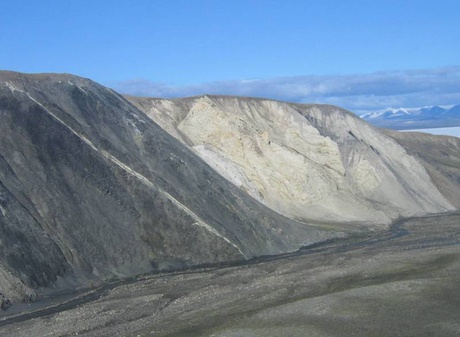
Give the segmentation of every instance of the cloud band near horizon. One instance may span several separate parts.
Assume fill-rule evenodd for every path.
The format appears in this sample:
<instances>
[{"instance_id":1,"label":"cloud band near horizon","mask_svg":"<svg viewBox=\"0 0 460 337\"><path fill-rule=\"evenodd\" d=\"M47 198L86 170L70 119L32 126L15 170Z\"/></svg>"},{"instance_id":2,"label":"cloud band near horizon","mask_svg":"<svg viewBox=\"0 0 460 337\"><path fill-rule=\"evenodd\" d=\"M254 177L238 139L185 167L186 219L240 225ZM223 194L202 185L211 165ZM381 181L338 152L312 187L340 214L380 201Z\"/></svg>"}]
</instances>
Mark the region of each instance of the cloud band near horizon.
<instances>
[{"instance_id":1,"label":"cloud band near horizon","mask_svg":"<svg viewBox=\"0 0 460 337\"><path fill-rule=\"evenodd\" d=\"M171 98L191 96L205 94L213 94L260 97L288 101L306 103L320 103L331 104L343 107L355 112L374 111L392 107L419 107L423 106L460 104L460 66L433 69L378 72L367 74L345 75L302 76L265 79L218 81L193 85L177 86L160 83L144 79L132 80L121 82L115 85L114 89L124 94L164 98Z\"/></svg>"}]
</instances>

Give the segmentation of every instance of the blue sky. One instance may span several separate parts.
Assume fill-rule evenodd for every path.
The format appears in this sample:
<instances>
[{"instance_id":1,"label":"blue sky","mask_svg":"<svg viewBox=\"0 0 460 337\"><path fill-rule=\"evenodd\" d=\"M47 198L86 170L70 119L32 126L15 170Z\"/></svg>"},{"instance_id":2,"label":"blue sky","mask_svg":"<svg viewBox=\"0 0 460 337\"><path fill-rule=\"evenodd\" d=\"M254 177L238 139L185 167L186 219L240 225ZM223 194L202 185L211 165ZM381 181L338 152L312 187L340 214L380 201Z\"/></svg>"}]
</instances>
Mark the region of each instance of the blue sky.
<instances>
[{"instance_id":1,"label":"blue sky","mask_svg":"<svg viewBox=\"0 0 460 337\"><path fill-rule=\"evenodd\" d=\"M380 109L389 106L416 106L460 103L460 1L366 1L232 0L108 1L104 0L32 1L15 0L3 3L0 24L0 68L25 72L65 72L87 77L124 93L152 96L173 97L208 93L259 96L301 102L317 102L337 104L355 111Z\"/></svg>"}]
</instances>

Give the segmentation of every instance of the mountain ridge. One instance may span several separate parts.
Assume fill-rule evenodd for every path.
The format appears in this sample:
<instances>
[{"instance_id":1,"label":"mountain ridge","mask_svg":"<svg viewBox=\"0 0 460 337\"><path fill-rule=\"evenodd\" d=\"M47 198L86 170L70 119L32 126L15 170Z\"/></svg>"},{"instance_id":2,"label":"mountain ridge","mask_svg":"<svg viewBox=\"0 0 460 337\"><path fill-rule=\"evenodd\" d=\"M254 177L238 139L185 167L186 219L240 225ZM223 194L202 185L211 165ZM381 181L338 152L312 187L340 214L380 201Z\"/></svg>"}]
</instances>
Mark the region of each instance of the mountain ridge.
<instances>
[{"instance_id":1,"label":"mountain ridge","mask_svg":"<svg viewBox=\"0 0 460 337\"><path fill-rule=\"evenodd\" d=\"M0 71L0 299L3 303L34 300L42 294L90 286L110 279L163 270L181 269L199 265L224 263L296 251L302 247L332 239L383 228L397 217L449 211L455 208L433 183L424 166L391 137L345 110L329 105L302 105L264 99L212 96L167 100L126 97L88 79L66 74L27 74ZM441 178L452 171L438 171Z\"/></svg>"},{"instance_id":2,"label":"mountain ridge","mask_svg":"<svg viewBox=\"0 0 460 337\"><path fill-rule=\"evenodd\" d=\"M374 112L360 113L359 116L363 119L377 126L387 128L398 130L430 128L460 126L460 105L454 105L449 107L445 106L429 106L417 108L390 108Z\"/></svg>"},{"instance_id":3,"label":"mountain ridge","mask_svg":"<svg viewBox=\"0 0 460 337\"><path fill-rule=\"evenodd\" d=\"M369 203L373 196L363 197L356 196L364 193L362 189L372 189L374 184L382 186L379 175L393 175L384 165L395 165L400 159L386 160L393 156L390 151L397 151L397 157L409 159L418 175L424 176L423 169L395 142L361 120L349 111L328 105L294 104L271 100L206 95L192 98L170 100L126 97L171 134L191 148L219 172L257 198L282 214L303 219L315 212L319 215L314 220L322 219L348 221L360 218L370 221L379 218L378 212L366 215L366 210L377 209L379 203L391 203L392 198L407 206L407 196L404 201L396 196L389 197L389 191L382 191L382 200L376 199ZM272 186L281 175L281 184L291 179L298 180L278 188L286 188L288 193L284 205L280 205L280 196ZM318 204L315 209L307 199L317 199L314 192L322 190L319 195L333 197L322 205ZM317 174L313 181L323 180L324 184L314 185L310 194L304 188L309 185L306 179L313 174ZM276 157L281 155L291 158L279 164ZM398 213L394 208L384 210L396 218ZM265 177L257 169L265 166ZM298 164L293 172L291 167L296 159ZM342 197L333 198L342 191L346 192ZM406 175L410 169L406 167L401 174ZM289 192L300 188L299 194ZM277 200L270 200L270 195L275 195ZM303 198L307 201L303 203L296 202ZM380 213L380 222L386 217ZM376 171L376 167L387 173Z\"/></svg>"},{"instance_id":4,"label":"mountain ridge","mask_svg":"<svg viewBox=\"0 0 460 337\"><path fill-rule=\"evenodd\" d=\"M39 289L58 289L93 284L111 278L166 269L182 268L200 264L225 262L297 250L304 245L343 235L340 231L333 232L283 217L257 202L223 179L199 158L115 92L89 80L69 75L33 75L0 73L0 112L2 117L0 125L0 226L2 242L0 246L0 273L10 276L0 279L0 292L17 302Z\"/></svg>"}]
</instances>

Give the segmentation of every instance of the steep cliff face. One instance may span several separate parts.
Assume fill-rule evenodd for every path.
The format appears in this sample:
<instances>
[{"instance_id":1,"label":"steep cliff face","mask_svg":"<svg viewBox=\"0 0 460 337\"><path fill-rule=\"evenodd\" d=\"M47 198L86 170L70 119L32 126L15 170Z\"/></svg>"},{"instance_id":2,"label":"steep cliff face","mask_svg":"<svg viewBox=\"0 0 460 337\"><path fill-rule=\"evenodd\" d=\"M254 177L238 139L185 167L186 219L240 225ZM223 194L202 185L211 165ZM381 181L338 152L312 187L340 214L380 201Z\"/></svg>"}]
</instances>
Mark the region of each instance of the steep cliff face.
<instances>
[{"instance_id":1,"label":"steep cliff face","mask_svg":"<svg viewBox=\"0 0 460 337\"><path fill-rule=\"evenodd\" d=\"M284 217L264 206L224 179L192 152L118 94L89 80L69 75L29 75L0 71L0 292L14 298L35 296L30 288L76 286L109 278L155 270L251 258L255 256L296 250L301 246L341 234L316 228Z\"/></svg>"},{"instance_id":2,"label":"steep cliff face","mask_svg":"<svg viewBox=\"0 0 460 337\"><path fill-rule=\"evenodd\" d=\"M293 104L261 99L212 96L203 96L184 99L170 100L126 97L134 104L171 134L188 146L224 177L270 208L289 217L305 220L344 222L349 221L380 223L387 223L395 217L417 215L454 209L433 184L425 168L401 146L391 138L347 111L334 106Z\"/></svg>"}]
</instances>

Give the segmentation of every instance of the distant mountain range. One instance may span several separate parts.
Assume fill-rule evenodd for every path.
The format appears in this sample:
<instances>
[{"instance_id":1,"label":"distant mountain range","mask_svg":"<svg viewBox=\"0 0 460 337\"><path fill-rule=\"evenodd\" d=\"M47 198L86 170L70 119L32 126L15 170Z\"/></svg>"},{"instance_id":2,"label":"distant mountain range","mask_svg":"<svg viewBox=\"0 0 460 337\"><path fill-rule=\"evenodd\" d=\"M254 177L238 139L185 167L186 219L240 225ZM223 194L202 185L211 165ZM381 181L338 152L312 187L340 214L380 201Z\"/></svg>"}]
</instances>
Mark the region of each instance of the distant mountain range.
<instances>
[{"instance_id":1,"label":"distant mountain range","mask_svg":"<svg viewBox=\"0 0 460 337\"><path fill-rule=\"evenodd\" d=\"M434 106L418 108L392 108L381 111L364 113L360 115L361 118L377 126L386 128L399 130L410 129L417 129L443 127L460 126L460 105L456 105L449 107Z\"/></svg>"}]
</instances>

